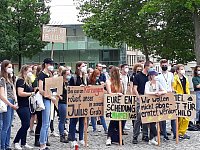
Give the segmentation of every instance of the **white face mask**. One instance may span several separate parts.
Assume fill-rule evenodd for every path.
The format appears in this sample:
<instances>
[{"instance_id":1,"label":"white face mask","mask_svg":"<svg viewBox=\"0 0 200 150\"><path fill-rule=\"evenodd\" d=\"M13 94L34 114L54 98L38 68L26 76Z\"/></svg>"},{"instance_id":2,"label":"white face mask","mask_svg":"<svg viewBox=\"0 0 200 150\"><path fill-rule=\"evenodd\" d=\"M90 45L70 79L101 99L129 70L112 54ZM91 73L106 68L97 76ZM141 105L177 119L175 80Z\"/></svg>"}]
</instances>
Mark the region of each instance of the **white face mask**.
<instances>
[{"instance_id":1,"label":"white face mask","mask_svg":"<svg viewBox=\"0 0 200 150\"><path fill-rule=\"evenodd\" d=\"M200 75L200 71L197 71L197 74Z\"/></svg>"},{"instance_id":2,"label":"white face mask","mask_svg":"<svg viewBox=\"0 0 200 150\"><path fill-rule=\"evenodd\" d=\"M48 70L51 71L55 70L54 69L54 66L48 66Z\"/></svg>"},{"instance_id":3,"label":"white face mask","mask_svg":"<svg viewBox=\"0 0 200 150\"><path fill-rule=\"evenodd\" d=\"M105 73L106 73L106 69L103 69L102 72Z\"/></svg>"},{"instance_id":4,"label":"white face mask","mask_svg":"<svg viewBox=\"0 0 200 150\"><path fill-rule=\"evenodd\" d=\"M125 71L127 74L129 70L129 69L130 68L125 68L124 72Z\"/></svg>"},{"instance_id":5,"label":"white face mask","mask_svg":"<svg viewBox=\"0 0 200 150\"><path fill-rule=\"evenodd\" d=\"M82 67L81 70L82 73L86 73L87 72L87 68L86 67Z\"/></svg>"},{"instance_id":6,"label":"white face mask","mask_svg":"<svg viewBox=\"0 0 200 150\"><path fill-rule=\"evenodd\" d=\"M31 78L33 74L31 73L33 72L28 72L27 75L27 77Z\"/></svg>"},{"instance_id":7,"label":"white face mask","mask_svg":"<svg viewBox=\"0 0 200 150\"><path fill-rule=\"evenodd\" d=\"M7 70L6 70L8 74L12 74L13 73L13 69L11 68L7 68Z\"/></svg>"},{"instance_id":8,"label":"white face mask","mask_svg":"<svg viewBox=\"0 0 200 150\"><path fill-rule=\"evenodd\" d=\"M185 70L181 70L180 73L180 74L184 75L185 74Z\"/></svg>"}]
</instances>

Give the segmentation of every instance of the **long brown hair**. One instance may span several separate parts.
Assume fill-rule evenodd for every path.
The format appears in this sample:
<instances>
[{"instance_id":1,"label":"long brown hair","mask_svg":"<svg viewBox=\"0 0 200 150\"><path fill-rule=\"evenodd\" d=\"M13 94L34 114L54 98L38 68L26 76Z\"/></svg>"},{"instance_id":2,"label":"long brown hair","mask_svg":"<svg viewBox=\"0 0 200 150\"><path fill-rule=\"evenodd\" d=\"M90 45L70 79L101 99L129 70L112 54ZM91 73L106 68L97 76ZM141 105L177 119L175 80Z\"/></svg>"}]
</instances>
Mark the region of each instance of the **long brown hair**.
<instances>
[{"instance_id":1,"label":"long brown hair","mask_svg":"<svg viewBox=\"0 0 200 150\"><path fill-rule=\"evenodd\" d=\"M120 77L119 68L114 66L113 66L110 72L110 75L111 87L113 87L116 92L120 92L122 88L121 85Z\"/></svg>"},{"instance_id":2,"label":"long brown hair","mask_svg":"<svg viewBox=\"0 0 200 150\"><path fill-rule=\"evenodd\" d=\"M80 76L80 70L78 68L83 64L85 63L81 61L79 61L76 63L75 74L78 76Z\"/></svg>"},{"instance_id":3,"label":"long brown hair","mask_svg":"<svg viewBox=\"0 0 200 150\"><path fill-rule=\"evenodd\" d=\"M12 63L8 60L4 60L1 64L1 77L2 77L7 81L5 82L13 83L13 81L11 75L7 73L6 67L10 64Z\"/></svg>"},{"instance_id":4,"label":"long brown hair","mask_svg":"<svg viewBox=\"0 0 200 150\"><path fill-rule=\"evenodd\" d=\"M98 74L100 77L100 71L97 69L95 69L92 73L89 78L89 84L94 85L95 85L96 81L96 78Z\"/></svg>"},{"instance_id":5,"label":"long brown hair","mask_svg":"<svg viewBox=\"0 0 200 150\"><path fill-rule=\"evenodd\" d=\"M30 78L29 77L25 77L25 75L24 75L27 70L28 72L29 67L30 68L32 67L28 65L23 65L20 70L18 77L24 80L26 84L31 85L32 83Z\"/></svg>"}]
</instances>

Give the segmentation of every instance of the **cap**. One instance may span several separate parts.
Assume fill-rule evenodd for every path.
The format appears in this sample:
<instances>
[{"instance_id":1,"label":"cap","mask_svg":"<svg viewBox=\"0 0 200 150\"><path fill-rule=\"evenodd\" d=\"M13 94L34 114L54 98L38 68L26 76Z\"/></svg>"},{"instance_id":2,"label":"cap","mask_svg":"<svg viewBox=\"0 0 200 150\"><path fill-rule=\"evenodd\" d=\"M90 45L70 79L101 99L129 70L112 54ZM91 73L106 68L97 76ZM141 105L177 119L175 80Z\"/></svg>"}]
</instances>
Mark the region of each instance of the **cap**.
<instances>
[{"instance_id":1,"label":"cap","mask_svg":"<svg viewBox=\"0 0 200 150\"><path fill-rule=\"evenodd\" d=\"M148 71L148 74L151 75L158 75L158 73L154 68L150 68Z\"/></svg>"},{"instance_id":2,"label":"cap","mask_svg":"<svg viewBox=\"0 0 200 150\"><path fill-rule=\"evenodd\" d=\"M106 65L102 65L102 68L107 68Z\"/></svg>"},{"instance_id":3,"label":"cap","mask_svg":"<svg viewBox=\"0 0 200 150\"><path fill-rule=\"evenodd\" d=\"M43 62L47 64L54 64L54 61L50 58L46 58L46 60L45 58Z\"/></svg>"}]
</instances>

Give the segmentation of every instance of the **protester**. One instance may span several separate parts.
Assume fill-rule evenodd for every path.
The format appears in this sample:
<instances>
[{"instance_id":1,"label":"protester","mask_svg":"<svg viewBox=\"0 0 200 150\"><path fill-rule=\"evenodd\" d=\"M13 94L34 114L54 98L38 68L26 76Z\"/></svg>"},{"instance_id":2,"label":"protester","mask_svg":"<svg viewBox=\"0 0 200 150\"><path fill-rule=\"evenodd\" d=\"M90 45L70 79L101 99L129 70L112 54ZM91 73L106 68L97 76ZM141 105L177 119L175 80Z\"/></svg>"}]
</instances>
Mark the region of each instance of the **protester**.
<instances>
[{"instance_id":1,"label":"protester","mask_svg":"<svg viewBox=\"0 0 200 150\"><path fill-rule=\"evenodd\" d=\"M118 68L113 66L110 73L110 78L106 83L106 87L108 94L117 94L122 95L122 85L120 79L119 69ZM118 140L120 139L119 136L119 121L117 121L111 120L109 124L108 131L107 139L106 144L108 146L110 146L112 142L119 142L117 143L121 142Z\"/></svg>"},{"instance_id":2,"label":"protester","mask_svg":"<svg viewBox=\"0 0 200 150\"><path fill-rule=\"evenodd\" d=\"M87 69L88 79L89 79L94 70L93 68L89 68Z\"/></svg>"},{"instance_id":3,"label":"protester","mask_svg":"<svg viewBox=\"0 0 200 150\"><path fill-rule=\"evenodd\" d=\"M196 126L200 128L200 67L198 64L194 69L194 77L192 79L194 90L196 94Z\"/></svg>"},{"instance_id":4,"label":"protester","mask_svg":"<svg viewBox=\"0 0 200 150\"><path fill-rule=\"evenodd\" d=\"M0 128L1 126L0 133L0 140L1 140L0 144L2 150L11 150L10 145L11 126L12 124L14 112L13 110L17 110L18 108L18 107L15 103L17 99L16 94L16 92L11 75L13 72L13 70L11 62L7 60L4 60L1 64L1 68L0 85L0 98L3 102L7 104L7 112L0 113ZM7 93L4 92L8 91L7 92Z\"/></svg>"},{"instance_id":5,"label":"protester","mask_svg":"<svg viewBox=\"0 0 200 150\"><path fill-rule=\"evenodd\" d=\"M52 72L54 69L53 65L54 63L52 59L48 58L45 58L42 65L43 70L40 73L38 78L39 82L39 91L42 96L43 96L43 100L45 108L46 109L42 110L42 125L40 133L40 140L39 138L40 144L40 148L41 150L45 149L47 150L50 148L46 147L46 146L48 135L48 130L50 123L50 117L51 101L54 103L55 103L55 98L50 95L47 94L45 87L45 78L48 78L52 76Z\"/></svg>"},{"instance_id":6,"label":"protester","mask_svg":"<svg viewBox=\"0 0 200 150\"><path fill-rule=\"evenodd\" d=\"M185 71L184 66L183 64L178 64L176 67L176 73L177 73L174 77L174 81L173 86L176 93L177 94L190 94L189 85L190 87L189 82L188 78L185 75ZM178 120L178 130L179 138L182 139L190 139L190 135L189 137L186 133L189 123L189 119L190 121L189 117L179 117Z\"/></svg>"},{"instance_id":7,"label":"protester","mask_svg":"<svg viewBox=\"0 0 200 150\"><path fill-rule=\"evenodd\" d=\"M106 82L106 77L104 73L103 72L102 64L98 63L96 66L96 70L97 68L99 70L101 74L100 75L100 79L99 77L101 84L102 84Z\"/></svg>"},{"instance_id":8,"label":"protester","mask_svg":"<svg viewBox=\"0 0 200 150\"><path fill-rule=\"evenodd\" d=\"M101 85L99 78L100 76L100 71L97 69L95 69L91 75L88 82L89 85ZM98 132L96 126L96 117L91 117L91 121L93 129L93 132L96 134L94 135L98 135ZM107 133L107 127L104 116L100 116L100 120L102 125L104 129L104 132Z\"/></svg>"},{"instance_id":9,"label":"protester","mask_svg":"<svg viewBox=\"0 0 200 150\"><path fill-rule=\"evenodd\" d=\"M106 80L110 79L109 78L109 74L108 74L106 65L102 65L102 73L106 76Z\"/></svg>"},{"instance_id":10,"label":"protester","mask_svg":"<svg viewBox=\"0 0 200 150\"><path fill-rule=\"evenodd\" d=\"M148 80L148 70L151 68L153 68L153 63L150 61L146 61L148 62L145 62L143 71L135 75L133 83L133 91L136 95L138 100L137 103L137 121L136 119L134 123L133 134L133 139L132 143L137 145L138 141L137 139L140 133L141 118L140 109L140 95L144 95L145 87L145 85ZM142 127L142 134L143 132L142 140L146 142L149 142L148 131L148 129L147 124L143 124Z\"/></svg>"},{"instance_id":11,"label":"protester","mask_svg":"<svg viewBox=\"0 0 200 150\"><path fill-rule=\"evenodd\" d=\"M31 67L27 65L23 65L21 68L16 84L16 88L17 98L19 108L17 109L17 113L21 121L21 128L19 129L13 142L14 144L14 148L17 150L22 150L22 148L27 149L33 149L33 147L29 146L26 141L27 135L27 130L29 129L30 125L31 113L29 107L29 97L33 95L34 95L31 79L32 75L32 69ZM20 146L19 141L21 141L21 145Z\"/></svg>"},{"instance_id":12,"label":"protester","mask_svg":"<svg viewBox=\"0 0 200 150\"><path fill-rule=\"evenodd\" d=\"M158 72L157 72L153 69L149 69L148 72L149 77L149 81L147 83L146 81L145 88L145 94L152 95L160 96L167 93L159 81L158 82L156 78L158 74ZM158 142L156 141L157 133L156 126L156 122L153 122L148 124L150 127L150 131L149 144L158 145Z\"/></svg>"},{"instance_id":13,"label":"protester","mask_svg":"<svg viewBox=\"0 0 200 150\"><path fill-rule=\"evenodd\" d=\"M173 85L174 79L173 73L169 72L168 69L169 63L168 65L168 60L164 59L161 59L160 62L160 66L162 70L160 74L158 76L158 80L162 85L167 92L170 93L174 91ZM164 137L164 140L169 140L167 133L166 126L166 121L161 121L160 124L161 129L161 133ZM176 124L175 120L171 120L171 124L173 135L173 139L177 138L176 137Z\"/></svg>"},{"instance_id":14,"label":"protester","mask_svg":"<svg viewBox=\"0 0 200 150\"><path fill-rule=\"evenodd\" d=\"M85 146L85 143L83 139L84 127L84 118L82 117L78 118L70 118L69 132L69 136L68 137L71 142L70 147L73 148L77 145L79 144L76 141L75 135L76 131L76 125L79 120L79 143L81 146ZM71 77L69 84L69 86L85 86L87 85L87 81L85 76L85 72L87 72L87 69L84 63L83 62L80 62L76 63L76 68L75 75Z\"/></svg>"}]
</instances>

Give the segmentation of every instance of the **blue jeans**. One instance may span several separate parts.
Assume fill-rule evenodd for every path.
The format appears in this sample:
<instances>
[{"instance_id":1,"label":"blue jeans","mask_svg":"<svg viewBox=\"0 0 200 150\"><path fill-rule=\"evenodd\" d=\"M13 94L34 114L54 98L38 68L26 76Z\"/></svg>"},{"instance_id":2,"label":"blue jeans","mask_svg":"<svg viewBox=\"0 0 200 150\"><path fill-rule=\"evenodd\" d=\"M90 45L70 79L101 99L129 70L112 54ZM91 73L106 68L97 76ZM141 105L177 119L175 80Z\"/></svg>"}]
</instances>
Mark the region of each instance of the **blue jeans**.
<instances>
[{"instance_id":1,"label":"blue jeans","mask_svg":"<svg viewBox=\"0 0 200 150\"><path fill-rule=\"evenodd\" d=\"M171 120L171 126L174 138L175 136L176 138L176 120ZM178 131L177 130L177 132L178 132Z\"/></svg>"},{"instance_id":2,"label":"blue jeans","mask_svg":"<svg viewBox=\"0 0 200 150\"><path fill-rule=\"evenodd\" d=\"M29 107L20 107L17 111L17 113L21 121L21 127L18 131L14 140L14 143L19 143L20 139L21 141L21 145L26 145L27 132L30 126L30 121L31 115Z\"/></svg>"},{"instance_id":3,"label":"blue jeans","mask_svg":"<svg viewBox=\"0 0 200 150\"><path fill-rule=\"evenodd\" d=\"M59 131L60 135L64 135L64 130L66 118L66 114L67 104L58 103L58 108L60 120L59 121Z\"/></svg>"},{"instance_id":4,"label":"blue jeans","mask_svg":"<svg viewBox=\"0 0 200 150\"><path fill-rule=\"evenodd\" d=\"M104 129L104 131L107 131L107 127L104 116L100 116L100 120ZM96 117L91 117L91 122L93 127L93 131L96 131Z\"/></svg>"},{"instance_id":5,"label":"blue jeans","mask_svg":"<svg viewBox=\"0 0 200 150\"><path fill-rule=\"evenodd\" d=\"M7 106L7 112L1 113L0 114L0 119L1 133L0 131L1 135L1 149L4 149L2 150L9 148L10 143L11 127L13 119L14 111L10 106ZM14 100L12 99L8 99L9 102L13 104L14 104Z\"/></svg>"},{"instance_id":6,"label":"blue jeans","mask_svg":"<svg viewBox=\"0 0 200 150\"><path fill-rule=\"evenodd\" d=\"M39 140L41 145L46 144L47 142L48 135L48 131L50 124L50 117L51 101L46 99L43 99L44 104L45 108L46 109L42 110L42 126L40 132L40 138Z\"/></svg>"},{"instance_id":7,"label":"blue jeans","mask_svg":"<svg viewBox=\"0 0 200 150\"><path fill-rule=\"evenodd\" d=\"M167 132L166 125L166 121L161 121L160 123L159 121L161 131L165 139L167 136Z\"/></svg>"},{"instance_id":8,"label":"blue jeans","mask_svg":"<svg viewBox=\"0 0 200 150\"><path fill-rule=\"evenodd\" d=\"M79 120L79 141L82 140L83 140L84 126L84 118L80 117L82 118L70 118L69 133L69 140L74 141L75 141L76 126L76 125Z\"/></svg>"},{"instance_id":9,"label":"blue jeans","mask_svg":"<svg viewBox=\"0 0 200 150\"><path fill-rule=\"evenodd\" d=\"M196 91L196 121L200 121L199 118L200 120L200 91Z\"/></svg>"}]
</instances>

